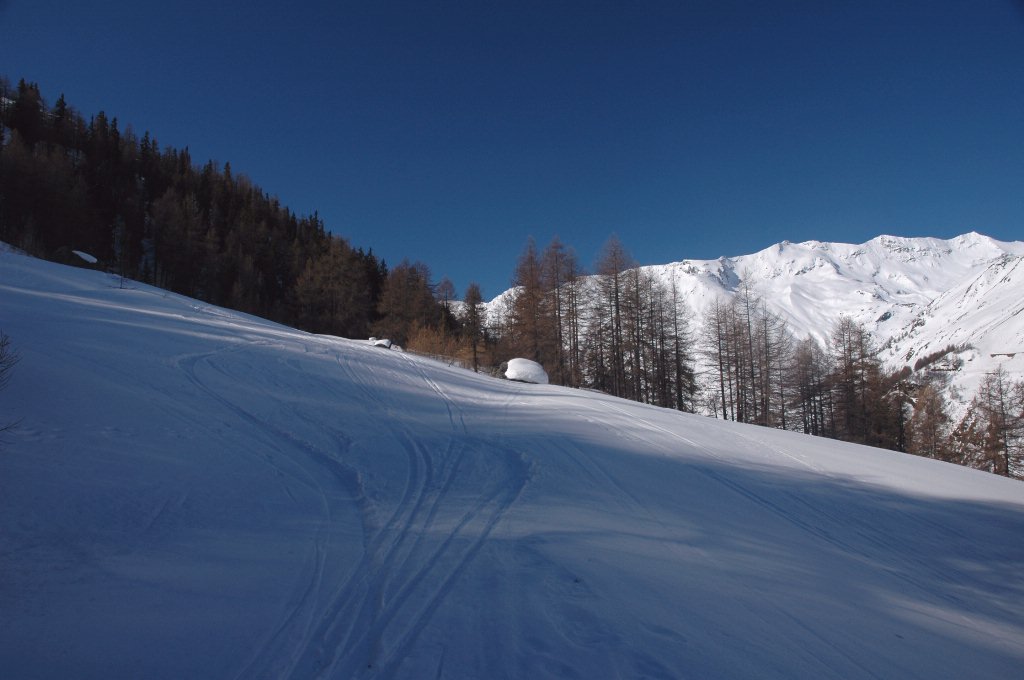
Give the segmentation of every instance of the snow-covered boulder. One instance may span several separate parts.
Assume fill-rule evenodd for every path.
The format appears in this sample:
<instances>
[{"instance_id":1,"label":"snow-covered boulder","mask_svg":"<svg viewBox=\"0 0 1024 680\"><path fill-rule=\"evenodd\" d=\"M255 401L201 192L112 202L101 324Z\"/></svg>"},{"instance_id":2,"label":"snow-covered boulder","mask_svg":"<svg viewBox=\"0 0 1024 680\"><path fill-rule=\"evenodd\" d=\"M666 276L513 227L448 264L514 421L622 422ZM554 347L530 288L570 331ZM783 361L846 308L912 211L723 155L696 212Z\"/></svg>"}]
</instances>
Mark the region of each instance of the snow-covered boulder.
<instances>
[{"instance_id":1,"label":"snow-covered boulder","mask_svg":"<svg viewBox=\"0 0 1024 680\"><path fill-rule=\"evenodd\" d=\"M381 347L390 349L392 346L392 341L389 339L377 339L371 338L373 345L377 347Z\"/></svg>"},{"instance_id":2,"label":"snow-covered boulder","mask_svg":"<svg viewBox=\"0 0 1024 680\"><path fill-rule=\"evenodd\" d=\"M546 372L540 364L531 360L523 358L515 358L508 361L508 366L505 372L505 377L510 380L539 384L548 384L549 380Z\"/></svg>"}]
</instances>

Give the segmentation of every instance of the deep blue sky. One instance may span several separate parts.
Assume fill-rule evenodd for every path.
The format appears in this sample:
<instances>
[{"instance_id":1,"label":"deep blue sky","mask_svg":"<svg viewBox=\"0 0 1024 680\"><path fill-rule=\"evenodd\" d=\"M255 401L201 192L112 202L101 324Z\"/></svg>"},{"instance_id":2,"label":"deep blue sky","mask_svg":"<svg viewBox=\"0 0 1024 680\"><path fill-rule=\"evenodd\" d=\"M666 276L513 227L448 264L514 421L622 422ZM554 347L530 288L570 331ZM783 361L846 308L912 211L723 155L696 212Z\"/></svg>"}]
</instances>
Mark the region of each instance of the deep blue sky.
<instances>
[{"instance_id":1,"label":"deep blue sky","mask_svg":"<svg viewBox=\"0 0 1024 680\"><path fill-rule=\"evenodd\" d=\"M419 258L462 290L475 278L488 298L506 288L517 256L531 234L542 247L557 233L588 267L611 232L644 264L749 253L784 239L861 242L879 234L951 236L974 229L1004 240L1024 239L1024 4L1019 0L842 1L514 2L262 2L0 0L0 74L37 82L51 104L61 92L86 118L100 110L177 148L188 146L195 162L227 161L300 215L318 210L329 228L390 261Z\"/></svg>"}]
</instances>

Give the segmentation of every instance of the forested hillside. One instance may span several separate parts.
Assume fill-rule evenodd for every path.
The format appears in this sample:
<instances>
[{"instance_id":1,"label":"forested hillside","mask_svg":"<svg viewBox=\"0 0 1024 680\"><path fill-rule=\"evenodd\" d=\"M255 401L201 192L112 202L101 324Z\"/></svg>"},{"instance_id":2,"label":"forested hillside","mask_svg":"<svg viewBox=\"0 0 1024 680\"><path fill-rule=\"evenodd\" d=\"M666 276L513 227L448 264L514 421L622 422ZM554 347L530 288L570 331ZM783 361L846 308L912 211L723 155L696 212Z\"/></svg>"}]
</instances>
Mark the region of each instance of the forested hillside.
<instances>
[{"instance_id":1,"label":"forested hillside","mask_svg":"<svg viewBox=\"0 0 1024 680\"><path fill-rule=\"evenodd\" d=\"M622 244L612 236L589 276L570 248L556 238L541 252L531 239L516 265L510 291L487 312L478 285L468 285L461 305L452 305L456 292L449 281L434 282L426 264L404 261L392 267L328 229L318 215L298 216L227 163L194 163L187 149L162 148L148 131L141 135L100 111L87 120L60 96L51 107L34 84L21 80L15 88L0 77L0 239L46 259L87 266L77 251L96 257L99 268L216 304L315 332L356 338L380 335L424 353L462 359L466 365L495 369L517 355L543 363L553 383L599 390L616 396L674 409L920 454L1009 476L1024 476L1024 383L1000 369L987 373L955 419L947 402L948 372L933 369L955 363L969 347L965 341L932 348L911 366L895 368L882 363L880 343L863 321L845 315L817 329L816 336L797 334L754 285L723 269L720 282L732 297L706 296L697 311L677 278L639 267ZM802 314L820 317L822 299L806 301ZM813 279L820 257L798 273ZM898 316L906 306L899 298L892 305Z\"/></svg>"},{"instance_id":2,"label":"forested hillside","mask_svg":"<svg viewBox=\"0 0 1024 680\"><path fill-rule=\"evenodd\" d=\"M531 240L521 255L513 277L514 287L488 305L498 356L526 356L543 364L556 383L597 389L624 398L740 422L800 432L926 456L1013 477L1024 477L1024 382L997 362L987 364L975 387L950 404L951 376L978 353L969 343L952 343L913 357L912 365L886 363L884 350L894 350L892 336L885 342L869 326L871 306L837 303L832 282L798 268L819 299L800 299L799 315L818 319L818 325L795 329L789 300L771 300L754 278L725 270L715 277L690 263L640 268L617 238L611 237L588 275L568 246L555 239L541 252ZM930 308L914 318L901 297L889 305L913 321L911 328L924 324L933 312ZM783 282L773 284L790 293L798 284L778 274L778 261L767 269ZM863 297L861 281L852 283L854 294ZM886 264L903 275L897 260ZM988 325L999 325L1000 319L986 316ZM904 297L914 289L902 282ZM995 304L1009 317L1013 310Z\"/></svg>"},{"instance_id":3,"label":"forested hillside","mask_svg":"<svg viewBox=\"0 0 1024 680\"><path fill-rule=\"evenodd\" d=\"M433 296L429 270L424 264L403 262L390 269L373 254L328 231L318 215L298 216L242 174L234 174L229 163L195 163L187 149L162 148L148 130L141 135L102 111L86 118L61 96L50 106L36 85L21 80L16 87L0 78L0 239L40 257L85 266L74 250L96 257L100 268L196 298L313 331L360 338L379 331L404 340L415 326L430 328L443 322L440 306Z\"/></svg>"}]
</instances>

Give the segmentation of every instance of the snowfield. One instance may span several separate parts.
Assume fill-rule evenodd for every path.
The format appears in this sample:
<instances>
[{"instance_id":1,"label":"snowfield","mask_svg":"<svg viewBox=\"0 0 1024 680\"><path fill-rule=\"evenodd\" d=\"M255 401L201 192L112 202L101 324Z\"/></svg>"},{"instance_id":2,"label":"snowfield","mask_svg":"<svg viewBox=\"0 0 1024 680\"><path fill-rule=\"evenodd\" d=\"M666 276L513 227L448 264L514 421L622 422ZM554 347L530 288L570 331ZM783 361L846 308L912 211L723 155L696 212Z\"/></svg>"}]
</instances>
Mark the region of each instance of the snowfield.
<instances>
[{"instance_id":1,"label":"snowfield","mask_svg":"<svg viewBox=\"0 0 1024 680\"><path fill-rule=\"evenodd\" d=\"M310 335L135 283L123 291L115 278L0 252L0 325L21 356L8 389L0 394L0 423L21 419L0 447L0 664L4 678L923 678L1019 678L1024 664L1024 484L972 470L901 454L663 410L583 391L498 380L358 341Z\"/></svg>"}]
</instances>

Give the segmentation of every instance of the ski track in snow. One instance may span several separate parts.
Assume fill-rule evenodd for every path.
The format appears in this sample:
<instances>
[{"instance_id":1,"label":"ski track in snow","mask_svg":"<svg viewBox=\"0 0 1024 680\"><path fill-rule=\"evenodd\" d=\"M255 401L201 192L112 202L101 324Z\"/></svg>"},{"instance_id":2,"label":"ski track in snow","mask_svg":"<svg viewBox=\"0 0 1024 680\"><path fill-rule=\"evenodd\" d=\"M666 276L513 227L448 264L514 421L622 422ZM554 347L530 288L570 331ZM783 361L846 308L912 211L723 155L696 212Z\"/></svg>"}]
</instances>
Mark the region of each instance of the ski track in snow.
<instances>
[{"instance_id":1,"label":"ski track in snow","mask_svg":"<svg viewBox=\"0 0 1024 680\"><path fill-rule=\"evenodd\" d=\"M1020 486L960 468L813 438L688 416L581 391L497 381L406 354L330 337L301 333L165 294L109 289L92 274L48 265L38 294L8 272L34 271L24 261L3 260L0 304L13 339L28 342L10 390L25 390L29 424L0 459L4 476L19 480L0 496L0 528L13 537L14 550L0 549L0 563L13 587L0 586L0 603L26 618L16 645L0 641L0 666L50 679L80 668L82 677L166 677L208 667L208 677L253 678L684 677L771 678L1012 677L1024 661L1021 569L1024 557L1013 533L1024 526ZM190 667L187 650L198 645L196 606L216 616L205 656ZM76 636L96 644L101 653L74 646ZM279 560L260 554L264 548L288 550ZM210 508L230 515L225 522L209 521ZM94 395L114 400L118 419Z\"/></svg>"},{"instance_id":2,"label":"ski track in snow","mask_svg":"<svg viewBox=\"0 0 1024 680\"><path fill-rule=\"evenodd\" d=\"M467 447L451 436L444 451L434 451L423 445L418 435L396 423L394 437L400 442L407 456L407 480L402 496L383 525L375 529L363 523L368 534L362 559L334 592L320 602L321 581L329 551L321 534L316 545L317 562L314 576L285 621L261 646L262 651L241 669L235 677L362 677L391 677L401 663L404 655L519 494L527 481L527 465L515 452L497 450L506 459L477 499L450 528L438 528L435 523L441 509L458 512L465 500L447 498L457 482ZM196 364L211 363L217 353L185 358L181 363L192 382L267 435L316 460L327 455L273 427L208 387L197 377ZM410 358L405 358L429 388L442 398L453 431L467 432L464 415L450 397ZM393 408L381 399L372 381L353 365L339 356L337 360L361 395L386 412ZM325 514L330 519L325 495Z\"/></svg>"},{"instance_id":3,"label":"ski track in snow","mask_svg":"<svg viewBox=\"0 0 1024 680\"><path fill-rule=\"evenodd\" d=\"M309 443L298 440L288 433L274 427L207 385L198 375L197 367L201 362L217 371L214 359L228 353L241 352L252 347L230 347L216 352L180 357L176 361L192 383L256 430L263 433L278 455L262 454L262 461L283 477L291 477L317 490L320 496L324 521L319 526L313 547L312 572L307 585L296 598L294 604L277 629L265 640L256 647L262 652L253 658L237 673L236 678L252 677L256 670L262 668L275 672L280 669L270 664L274 652L292 636L306 637L301 629L308 628L316 603L316 595L320 588L328 553L327 542L332 523L330 503L318 476L311 470L298 466L299 478L292 469L287 469L279 462L289 449L303 456L321 470L326 467L323 463L332 458L313 448ZM294 498L285 485L285 492Z\"/></svg>"}]
</instances>

